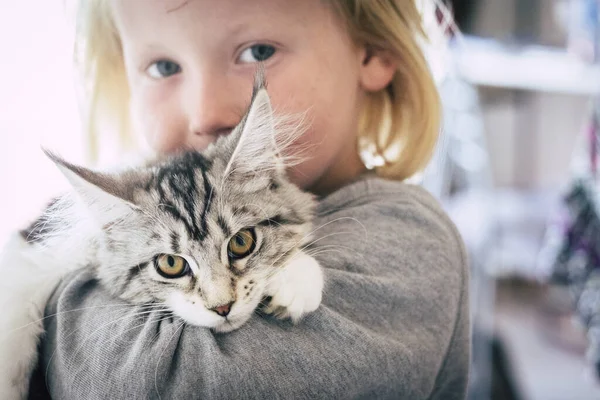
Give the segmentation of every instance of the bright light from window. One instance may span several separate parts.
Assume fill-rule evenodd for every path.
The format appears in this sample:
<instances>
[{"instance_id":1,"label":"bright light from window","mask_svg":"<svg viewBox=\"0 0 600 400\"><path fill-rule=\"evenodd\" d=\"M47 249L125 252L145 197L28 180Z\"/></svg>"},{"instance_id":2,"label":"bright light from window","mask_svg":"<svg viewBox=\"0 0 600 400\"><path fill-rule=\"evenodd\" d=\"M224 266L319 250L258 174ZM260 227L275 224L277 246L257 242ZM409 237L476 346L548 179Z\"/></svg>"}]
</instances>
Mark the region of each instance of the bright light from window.
<instances>
[{"instance_id":1,"label":"bright light from window","mask_svg":"<svg viewBox=\"0 0 600 400\"><path fill-rule=\"evenodd\" d=\"M27 224L54 195L67 188L67 183L57 170L41 151L42 145L75 162L83 162L83 140L81 134L79 113L76 97L72 58L73 30L66 17L64 0L30 0L26 1L0 1L0 194L0 242L10 232Z\"/></svg>"}]
</instances>

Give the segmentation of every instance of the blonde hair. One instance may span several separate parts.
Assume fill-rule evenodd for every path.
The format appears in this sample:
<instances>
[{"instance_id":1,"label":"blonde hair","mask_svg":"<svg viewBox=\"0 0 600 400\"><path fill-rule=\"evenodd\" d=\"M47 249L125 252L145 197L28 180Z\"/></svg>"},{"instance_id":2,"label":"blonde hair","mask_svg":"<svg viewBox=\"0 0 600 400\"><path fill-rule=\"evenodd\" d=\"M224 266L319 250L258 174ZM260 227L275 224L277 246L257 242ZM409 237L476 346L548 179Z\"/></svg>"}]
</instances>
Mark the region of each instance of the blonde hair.
<instances>
[{"instance_id":1,"label":"blonde hair","mask_svg":"<svg viewBox=\"0 0 600 400\"><path fill-rule=\"evenodd\" d=\"M129 114L129 88L126 74L121 41L110 11L108 0L78 0L76 35L74 57L82 79L84 95L83 105L84 109L84 129L87 135L88 156L93 163L97 160L100 150L99 133L116 132L116 140L122 147L129 147L133 145L133 140Z\"/></svg>"},{"instance_id":2,"label":"blonde hair","mask_svg":"<svg viewBox=\"0 0 600 400\"><path fill-rule=\"evenodd\" d=\"M437 90L419 41L426 37L422 27L422 17L414 0L328 0L357 45L365 46L373 51L385 51L398 61L398 69L391 83L383 90L368 95L359 123L358 151L374 159L376 173L383 177L400 180L406 179L425 167L433 152L440 129L441 107ZM133 145L129 117L129 93L120 39L111 16L109 6L105 0L80 0L78 15L78 33L76 43L76 61L81 69L86 86L87 98L85 118L89 141L90 157L96 157L98 153L98 134L102 123L113 121L121 144L129 146Z\"/></svg>"}]
</instances>

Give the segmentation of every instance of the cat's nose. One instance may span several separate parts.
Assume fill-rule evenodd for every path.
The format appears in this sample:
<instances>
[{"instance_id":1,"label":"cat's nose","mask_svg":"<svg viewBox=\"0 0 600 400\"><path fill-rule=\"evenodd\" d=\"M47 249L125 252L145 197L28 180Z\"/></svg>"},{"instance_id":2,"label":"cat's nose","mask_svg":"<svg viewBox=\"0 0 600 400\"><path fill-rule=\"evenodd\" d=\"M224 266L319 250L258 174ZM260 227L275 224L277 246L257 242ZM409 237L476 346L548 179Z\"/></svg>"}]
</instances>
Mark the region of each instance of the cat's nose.
<instances>
[{"instance_id":1,"label":"cat's nose","mask_svg":"<svg viewBox=\"0 0 600 400\"><path fill-rule=\"evenodd\" d=\"M234 302L230 302L232 303L222 305L211 309L211 310L215 312L219 315L223 317L225 317L230 313L231 307L232 306Z\"/></svg>"}]
</instances>

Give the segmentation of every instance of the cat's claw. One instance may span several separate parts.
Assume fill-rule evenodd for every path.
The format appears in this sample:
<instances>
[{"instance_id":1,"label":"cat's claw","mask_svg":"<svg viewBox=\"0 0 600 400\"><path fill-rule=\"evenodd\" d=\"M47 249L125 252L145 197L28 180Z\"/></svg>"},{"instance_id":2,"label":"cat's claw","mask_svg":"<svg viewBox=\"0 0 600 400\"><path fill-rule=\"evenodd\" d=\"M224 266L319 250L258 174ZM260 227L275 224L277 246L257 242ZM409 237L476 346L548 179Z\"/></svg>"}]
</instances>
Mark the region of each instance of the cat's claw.
<instances>
[{"instance_id":1,"label":"cat's claw","mask_svg":"<svg viewBox=\"0 0 600 400\"><path fill-rule=\"evenodd\" d=\"M321 302L324 282L322 269L316 260L312 257L300 251L279 271L271 278L267 287L266 294L272 297L271 301L267 307L263 310L264 313L269 314L281 319L291 319L295 324L305 315L316 310L319 306Z\"/></svg>"}]
</instances>

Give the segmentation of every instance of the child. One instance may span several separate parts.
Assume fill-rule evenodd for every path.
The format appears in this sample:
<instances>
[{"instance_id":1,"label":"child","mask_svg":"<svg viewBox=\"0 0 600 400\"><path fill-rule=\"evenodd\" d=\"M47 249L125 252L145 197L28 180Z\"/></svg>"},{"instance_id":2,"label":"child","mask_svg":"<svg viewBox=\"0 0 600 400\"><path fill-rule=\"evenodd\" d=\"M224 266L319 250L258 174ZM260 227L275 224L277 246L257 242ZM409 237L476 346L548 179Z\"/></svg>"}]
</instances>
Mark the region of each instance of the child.
<instances>
[{"instance_id":1,"label":"child","mask_svg":"<svg viewBox=\"0 0 600 400\"><path fill-rule=\"evenodd\" d=\"M221 336L203 328L147 320L133 330L119 331L118 324L107 326L110 307L120 305L82 272L73 276L56 292L46 312L59 314L47 321L39 371L47 372L33 379L39 386L45 377L52 398L354 398L459 399L465 397L469 362L468 268L458 232L436 203L423 189L400 183L423 167L431 154L439 130L440 108L436 89L419 46L420 16L414 3L408 0L253 0L87 0L81 2L82 46L83 62L91 90L89 120L93 136L100 122L110 120L123 128L122 134L139 131L158 154L169 154L185 148L203 149L218 136L229 134L246 108L257 63L264 63L272 103L278 113L306 114L308 129L294 146L311 156L288 172L295 183L321 198L315 232L318 243L316 257L324 268L326 283L322 306L298 325L257 316L238 330ZM72 309L85 309L77 313L60 313ZM364 166L375 162L374 173Z\"/></svg>"}]
</instances>

